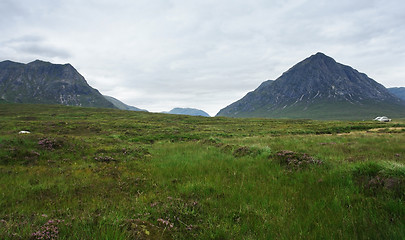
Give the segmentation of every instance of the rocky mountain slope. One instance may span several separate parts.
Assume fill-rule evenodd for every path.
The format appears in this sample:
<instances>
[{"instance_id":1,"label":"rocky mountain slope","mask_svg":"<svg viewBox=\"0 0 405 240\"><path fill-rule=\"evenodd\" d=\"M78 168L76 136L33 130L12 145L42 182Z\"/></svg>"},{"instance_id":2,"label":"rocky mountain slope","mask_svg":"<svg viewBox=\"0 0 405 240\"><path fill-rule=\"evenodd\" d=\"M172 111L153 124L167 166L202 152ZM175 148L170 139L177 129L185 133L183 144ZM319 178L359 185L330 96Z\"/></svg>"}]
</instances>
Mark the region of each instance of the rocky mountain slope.
<instances>
[{"instance_id":1,"label":"rocky mountain slope","mask_svg":"<svg viewBox=\"0 0 405 240\"><path fill-rule=\"evenodd\" d=\"M27 64L25 64L9 61L0 62L0 98L9 102L22 103L57 104L76 106L95 107L116 108L112 103L108 101L95 89L90 87L82 75L70 64L54 64L47 62L37 60Z\"/></svg>"},{"instance_id":2,"label":"rocky mountain slope","mask_svg":"<svg viewBox=\"0 0 405 240\"><path fill-rule=\"evenodd\" d=\"M317 53L302 61L291 68L274 81L270 80L262 83L258 88L241 99L221 110L216 116L243 117L299 118L324 119L368 119L378 115L388 115L394 117L405 117L405 102L393 95L382 85L367 76L348 66L338 63L333 59L322 53Z\"/></svg>"},{"instance_id":3,"label":"rocky mountain slope","mask_svg":"<svg viewBox=\"0 0 405 240\"><path fill-rule=\"evenodd\" d=\"M389 92L392 94L405 101L405 87L395 87L391 88L388 88Z\"/></svg>"},{"instance_id":4,"label":"rocky mountain slope","mask_svg":"<svg viewBox=\"0 0 405 240\"><path fill-rule=\"evenodd\" d=\"M128 105L113 97L104 95L103 96L117 108L121 110L138 111L146 111L147 113L147 110L142 109L132 106Z\"/></svg>"}]
</instances>

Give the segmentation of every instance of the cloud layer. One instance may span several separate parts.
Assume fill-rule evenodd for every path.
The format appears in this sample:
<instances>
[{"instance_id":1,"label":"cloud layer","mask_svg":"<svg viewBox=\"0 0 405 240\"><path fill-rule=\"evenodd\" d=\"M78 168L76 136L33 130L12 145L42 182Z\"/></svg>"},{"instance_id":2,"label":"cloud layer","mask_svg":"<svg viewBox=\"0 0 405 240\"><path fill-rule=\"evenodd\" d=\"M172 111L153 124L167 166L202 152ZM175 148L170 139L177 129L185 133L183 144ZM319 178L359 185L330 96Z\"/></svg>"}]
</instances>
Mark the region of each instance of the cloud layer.
<instances>
[{"instance_id":1,"label":"cloud layer","mask_svg":"<svg viewBox=\"0 0 405 240\"><path fill-rule=\"evenodd\" d=\"M202 109L213 115L227 105L237 100L266 80L276 78L299 61L319 51L332 57L339 62L350 65L386 86L405 86L405 27L405 2L398 0L387 1L343 0L336 2L321 0L278 0L274 1L256 0L247 1L233 0L197 0L193 1L177 0L96 1L20 0L2 0L0 4L1 21L0 55L3 59L25 62L40 59L57 63L71 63L86 78L90 85L98 89L104 94L113 96L128 104L154 111L162 111L177 107L192 107Z\"/></svg>"}]
</instances>

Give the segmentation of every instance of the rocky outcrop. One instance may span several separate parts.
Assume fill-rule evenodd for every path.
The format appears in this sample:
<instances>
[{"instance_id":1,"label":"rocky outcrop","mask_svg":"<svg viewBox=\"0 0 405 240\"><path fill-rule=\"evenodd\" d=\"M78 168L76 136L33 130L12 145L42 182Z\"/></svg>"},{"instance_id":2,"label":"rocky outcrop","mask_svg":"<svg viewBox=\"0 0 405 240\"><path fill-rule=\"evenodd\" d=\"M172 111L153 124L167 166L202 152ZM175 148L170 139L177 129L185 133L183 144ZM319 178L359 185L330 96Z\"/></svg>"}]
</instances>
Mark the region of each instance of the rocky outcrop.
<instances>
[{"instance_id":1,"label":"rocky outcrop","mask_svg":"<svg viewBox=\"0 0 405 240\"><path fill-rule=\"evenodd\" d=\"M82 75L70 64L54 64L47 62L37 60L27 64L18 63L10 61L6 61L0 62L0 98L8 102L21 103L56 104L60 104L74 106L97 107L114 108L116 107L104 98L96 89L90 87Z\"/></svg>"}]
</instances>

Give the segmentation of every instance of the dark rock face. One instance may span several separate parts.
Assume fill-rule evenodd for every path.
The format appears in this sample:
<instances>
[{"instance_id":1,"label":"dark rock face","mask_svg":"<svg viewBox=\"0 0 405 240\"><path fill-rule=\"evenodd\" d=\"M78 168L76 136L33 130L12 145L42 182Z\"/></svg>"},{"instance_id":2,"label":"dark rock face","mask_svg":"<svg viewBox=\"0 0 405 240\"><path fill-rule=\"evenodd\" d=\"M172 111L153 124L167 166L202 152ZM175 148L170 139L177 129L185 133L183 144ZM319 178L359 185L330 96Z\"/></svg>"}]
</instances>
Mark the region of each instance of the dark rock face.
<instances>
[{"instance_id":1,"label":"dark rock face","mask_svg":"<svg viewBox=\"0 0 405 240\"><path fill-rule=\"evenodd\" d=\"M6 61L0 62L0 98L9 102L22 103L58 104L75 106L98 107L115 108L113 104L106 100L97 90L90 87L87 83L83 76L79 74L73 66L69 64L54 64L47 62L37 60L27 64Z\"/></svg>"},{"instance_id":2,"label":"dark rock face","mask_svg":"<svg viewBox=\"0 0 405 240\"><path fill-rule=\"evenodd\" d=\"M276 81L267 81L261 84L257 89L252 92L248 93L245 97L221 110L216 116L247 117L289 117L293 118L308 117L306 114L301 114L303 111L310 112L315 108L319 108L320 103L324 106L337 103L349 106L354 110L355 106L373 103L404 104L401 100L394 96L382 85L373 80L366 75L348 66L338 63L333 59L322 53L317 53L297 64L283 74ZM333 116L334 108L326 107L329 116ZM336 119L339 119L339 110L336 109ZM322 118L314 115L309 115L309 118Z\"/></svg>"}]
</instances>

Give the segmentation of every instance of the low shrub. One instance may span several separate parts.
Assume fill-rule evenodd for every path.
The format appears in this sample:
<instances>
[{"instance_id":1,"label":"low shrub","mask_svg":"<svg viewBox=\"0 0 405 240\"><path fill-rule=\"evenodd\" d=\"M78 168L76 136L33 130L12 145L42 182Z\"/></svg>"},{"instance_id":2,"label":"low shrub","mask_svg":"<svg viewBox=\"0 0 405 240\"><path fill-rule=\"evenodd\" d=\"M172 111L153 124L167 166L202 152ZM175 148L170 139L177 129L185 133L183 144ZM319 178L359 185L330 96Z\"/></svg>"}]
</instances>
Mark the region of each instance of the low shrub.
<instances>
[{"instance_id":1,"label":"low shrub","mask_svg":"<svg viewBox=\"0 0 405 240\"><path fill-rule=\"evenodd\" d=\"M315 159L309 155L305 153L298 153L291 151L287 150L283 150L276 153L273 157L282 165L291 170L300 170L306 168L311 165L322 165L323 161Z\"/></svg>"}]
</instances>

